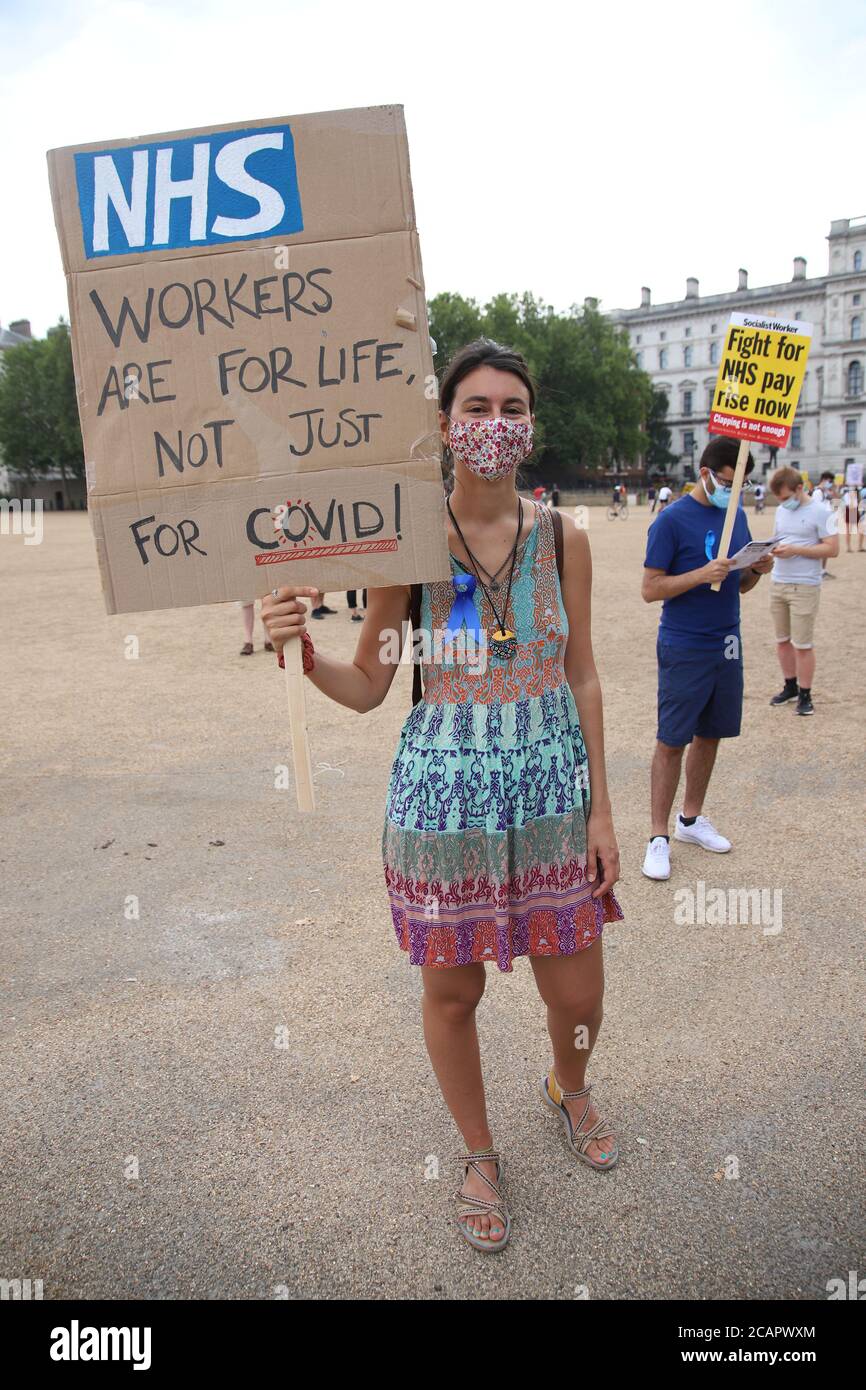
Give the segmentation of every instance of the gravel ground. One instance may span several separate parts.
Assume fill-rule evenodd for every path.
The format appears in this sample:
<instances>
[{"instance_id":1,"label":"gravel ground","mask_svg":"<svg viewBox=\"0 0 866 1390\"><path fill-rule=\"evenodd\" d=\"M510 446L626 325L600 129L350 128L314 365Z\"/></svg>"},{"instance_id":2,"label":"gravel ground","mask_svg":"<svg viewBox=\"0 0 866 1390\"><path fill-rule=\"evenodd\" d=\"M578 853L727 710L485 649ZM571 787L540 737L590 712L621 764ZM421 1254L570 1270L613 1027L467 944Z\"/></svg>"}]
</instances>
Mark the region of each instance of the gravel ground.
<instances>
[{"instance_id":1,"label":"gravel ground","mask_svg":"<svg viewBox=\"0 0 866 1390\"><path fill-rule=\"evenodd\" d=\"M376 1298L825 1299L827 1280L866 1270L863 1218L863 859L862 619L866 555L839 555L821 598L814 720L766 703L779 686L765 580L743 601L746 684L744 735L722 749L706 812L735 845L728 857L677 844L669 883L650 883L639 872L648 829L648 772L655 731L655 631L659 611L638 597L648 511L612 523L596 508L589 524L595 567L594 641L604 689L609 772L624 868L618 892L627 920L606 928L606 1019L589 1073L604 1114L617 1124L622 1160L609 1175L574 1165L538 1103L538 1082L549 1062L544 1016L527 960L506 976L492 968L478 1016L494 1139L503 1148L514 1228L508 1251L488 1259L465 1244L451 1225L458 1139L427 1060L419 1018L420 975L395 945L378 846L388 773L411 695L410 668L401 668L385 706L362 719L306 687L319 810L299 814L292 784L277 790L274 771L289 757L284 685L256 620L256 656L242 660L240 611L232 605L106 618L87 515L46 513L43 545L0 535L4 715L2 836L4 1016L0 1078L2 1277L42 1278L45 1298L162 1298ZM711 887L781 889L784 926L677 924L674 894ZM340 593L329 598L340 613L312 626L321 648L348 657L359 632ZM757 537L772 533L772 508L752 526Z\"/></svg>"}]
</instances>

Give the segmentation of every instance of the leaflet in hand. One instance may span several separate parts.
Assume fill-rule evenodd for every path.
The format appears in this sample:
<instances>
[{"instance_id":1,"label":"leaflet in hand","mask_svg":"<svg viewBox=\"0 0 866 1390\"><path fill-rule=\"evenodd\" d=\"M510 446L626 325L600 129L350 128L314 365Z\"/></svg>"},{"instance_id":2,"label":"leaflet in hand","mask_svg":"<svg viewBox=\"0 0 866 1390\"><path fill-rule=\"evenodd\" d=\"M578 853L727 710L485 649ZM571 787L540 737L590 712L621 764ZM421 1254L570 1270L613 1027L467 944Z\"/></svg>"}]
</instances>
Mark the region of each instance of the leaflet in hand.
<instances>
[{"instance_id":1,"label":"leaflet in hand","mask_svg":"<svg viewBox=\"0 0 866 1390\"><path fill-rule=\"evenodd\" d=\"M732 563L732 570L742 569L754 564L763 558L778 542L780 538L776 537L768 541L751 541L729 558Z\"/></svg>"}]
</instances>

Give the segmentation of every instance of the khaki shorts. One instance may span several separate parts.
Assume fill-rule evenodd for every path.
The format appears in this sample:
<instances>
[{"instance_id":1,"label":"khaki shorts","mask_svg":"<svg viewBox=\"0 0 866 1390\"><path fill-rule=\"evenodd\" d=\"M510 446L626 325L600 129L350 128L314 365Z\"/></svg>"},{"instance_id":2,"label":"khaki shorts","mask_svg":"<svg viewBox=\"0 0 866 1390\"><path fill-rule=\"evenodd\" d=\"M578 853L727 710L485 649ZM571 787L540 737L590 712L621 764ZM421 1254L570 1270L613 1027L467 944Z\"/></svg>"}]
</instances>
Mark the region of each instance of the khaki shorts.
<instances>
[{"instance_id":1,"label":"khaki shorts","mask_svg":"<svg viewBox=\"0 0 866 1390\"><path fill-rule=\"evenodd\" d=\"M771 610L777 642L790 641L796 649L808 649L813 646L814 626L821 593L821 585L772 582Z\"/></svg>"}]
</instances>

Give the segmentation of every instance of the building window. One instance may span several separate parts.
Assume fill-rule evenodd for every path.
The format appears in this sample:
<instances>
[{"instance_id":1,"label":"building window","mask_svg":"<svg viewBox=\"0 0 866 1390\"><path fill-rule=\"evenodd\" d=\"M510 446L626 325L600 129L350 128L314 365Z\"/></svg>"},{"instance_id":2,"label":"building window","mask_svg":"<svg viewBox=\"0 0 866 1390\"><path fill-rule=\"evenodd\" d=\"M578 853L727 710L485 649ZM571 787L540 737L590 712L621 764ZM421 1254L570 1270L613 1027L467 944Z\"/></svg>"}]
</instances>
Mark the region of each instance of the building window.
<instances>
[{"instance_id":1,"label":"building window","mask_svg":"<svg viewBox=\"0 0 866 1390\"><path fill-rule=\"evenodd\" d=\"M659 368L662 370L666 369L668 364L668 353L667 348L661 348L659 352Z\"/></svg>"},{"instance_id":2,"label":"building window","mask_svg":"<svg viewBox=\"0 0 866 1390\"><path fill-rule=\"evenodd\" d=\"M852 317L851 324L851 330L850 335L852 340L859 340L861 337L861 315L856 315Z\"/></svg>"},{"instance_id":3,"label":"building window","mask_svg":"<svg viewBox=\"0 0 866 1390\"><path fill-rule=\"evenodd\" d=\"M666 333L665 331L661 331L659 337L660 335L660 341L665 341L666 337Z\"/></svg>"},{"instance_id":4,"label":"building window","mask_svg":"<svg viewBox=\"0 0 866 1390\"><path fill-rule=\"evenodd\" d=\"M850 418L845 420L845 437L844 442L846 446L857 446L858 442L858 418Z\"/></svg>"},{"instance_id":5,"label":"building window","mask_svg":"<svg viewBox=\"0 0 866 1390\"><path fill-rule=\"evenodd\" d=\"M641 334L637 334L635 339L636 343L636 344L640 345L642 340L642 338Z\"/></svg>"},{"instance_id":6,"label":"building window","mask_svg":"<svg viewBox=\"0 0 866 1390\"><path fill-rule=\"evenodd\" d=\"M636 354L636 364L638 369L642 369L643 361L643 354L640 350Z\"/></svg>"},{"instance_id":7,"label":"building window","mask_svg":"<svg viewBox=\"0 0 866 1390\"><path fill-rule=\"evenodd\" d=\"M684 348L684 366L688 368L692 366L692 349L690 345Z\"/></svg>"},{"instance_id":8,"label":"building window","mask_svg":"<svg viewBox=\"0 0 866 1390\"><path fill-rule=\"evenodd\" d=\"M860 271L862 268L862 252L859 250L854 253L853 262L853 267L854 271Z\"/></svg>"},{"instance_id":9,"label":"building window","mask_svg":"<svg viewBox=\"0 0 866 1390\"><path fill-rule=\"evenodd\" d=\"M707 389L707 409L708 413L712 412L713 408L714 386L709 386Z\"/></svg>"},{"instance_id":10,"label":"building window","mask_svg":"<svg viewBox=\"0 0 866 1390\"><path fill-rule=\"evenodd\" d=\"M693 431L684 431L682 436L683 444L683 452L692 455L695 448L695 437Z\"/></svg>"},{"instance_id":11,"label":"building window","mask_svg":"<svg viewBox=\"0 0 866 1390\"><path fill-rule=\"evenodd\" d=\"M711 334L715 334L717 331L717 323L711 323L710 330Z\"/></svg>"},{"instance_id":12,"label":"building window","mask_svg":"<svg viewBox=\"0 0 866 1390\"><path fill-rule=\"evenodd\" d=\"M719 344L715 341L710 344L710 365L717 365L719 358Z\"/></svg>"},{"instance_id":13,"label":"building window","mask_svg":"<svg viewBox=\"0 0 866 1390\"><path fill-rule=\"evenodd\" d=\"M683 394L683 414L687 416L692 414L692 408L693 394L691 390L686 390Z\"/></svg>"},{"instance_id":14,"label":"building window","mask_svg":"<svg viewBox=\"0 0 866 1390\"><path fill-rule=\"evenodd\" d=\"M798 450L802 448L802 427L799 425L793 425L791 431L791 448Z\"/></svg>"},{"instance_id":15,"label":"building window","mask_svg":"<svg viewBox=\"0 0 866 1390\"><path fill-rule=\"evenodd\" d=\"M859 306L861 303L861 297L860 293L855 293L852 298L852 302L854 306Z\"/></svg>"},{"instance_id":16,"label":"building window","mask_svg":"<svg viewBox=\"0 0 866 1390\"><path fill-rule=\"evenodd\" d=\"M859 396L863 388L863 377L862 364L858 359L850 363L848 367L847 378L847 392L848 396Z\"/></svg>"},{"instance_id":17,"label":"building window","mask_svg":"<svg viewBox=\"0 0 866 1390\"><path fill-rule=\"evenodd\" d=\"M686 337L690 337L691 335L691 327L687 326L684 331L684 336Z\"/></svg>"}]
</instances>

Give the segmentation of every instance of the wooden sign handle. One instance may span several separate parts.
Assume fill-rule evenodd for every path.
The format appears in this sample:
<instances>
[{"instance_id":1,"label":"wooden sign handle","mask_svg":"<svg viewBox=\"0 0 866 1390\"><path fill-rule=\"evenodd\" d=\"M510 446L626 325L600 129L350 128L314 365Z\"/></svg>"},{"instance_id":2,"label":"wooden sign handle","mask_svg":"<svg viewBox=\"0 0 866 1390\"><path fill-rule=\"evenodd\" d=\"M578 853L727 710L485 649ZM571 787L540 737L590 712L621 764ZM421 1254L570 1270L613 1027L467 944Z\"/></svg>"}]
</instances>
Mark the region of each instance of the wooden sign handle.
<instances>
[{"instance_id":1,"label":"wooden sign handle","mask_svg":"<svg viewBox=\"0 0 866 1390\"><path fill-rule=\"evenodd\" d=\"M749 440L741 439L739 445L734 477L731 487L731 494L728 501L717 559L727 559L730 545L730 541L737 510L749 452ZM713 592L719 592L721 587L721 581L717 581L710 586Z\"/></svg>"},{"instance_id":2,"label":"wooden sign handle","mask_svg":"<svg viewBox=\"0 0 866 1390\"><path fill-rule=\"evenodd\" d=\"M303 669L303 643L299 638L288 641L283 650L293 763L295 776L298 809L302 811L314 811L316 807L306 720L305 687L306 678Z\"/></svg>"}]
</instances>

